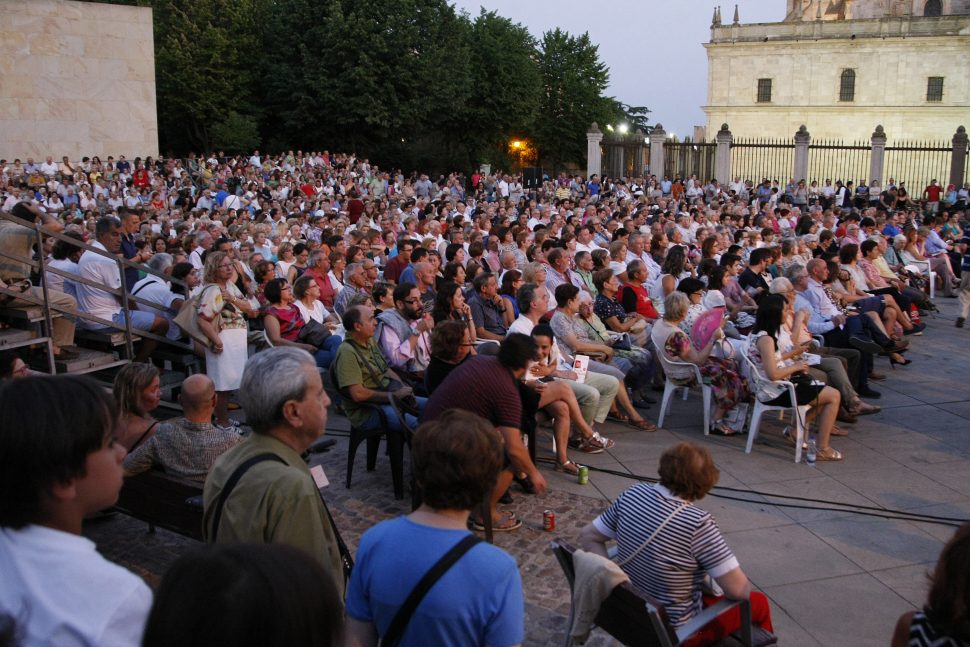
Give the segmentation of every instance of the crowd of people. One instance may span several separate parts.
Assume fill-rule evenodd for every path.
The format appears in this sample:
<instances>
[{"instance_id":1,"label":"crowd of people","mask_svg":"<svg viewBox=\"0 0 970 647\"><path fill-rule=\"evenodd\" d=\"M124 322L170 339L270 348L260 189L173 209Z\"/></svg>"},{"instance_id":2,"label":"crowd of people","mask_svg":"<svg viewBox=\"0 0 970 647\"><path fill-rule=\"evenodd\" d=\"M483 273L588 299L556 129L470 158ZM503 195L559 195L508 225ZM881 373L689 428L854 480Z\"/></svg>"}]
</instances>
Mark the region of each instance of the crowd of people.
<instances>
[{"instance_id":1,"label":"crowd of people","mask_svg":"<svg viewBox=\"0 0 970 647\"><path fill-rule=\"evenodd\" d=\"M582 455L607 451L617 444L603 434L608 421L650 433L658 427L644 417L665 381L689 387L700 377L715 393L708 432L731 437L745 432L747 402L808 407L820 461L843 460L832 439L846 436L858 416L879 412L875 383L889 378L876 362L905 367L911 340L929 332L920 318L934 309L929 282L962 304L961 327L970 312L970 232L966 232L967 187L942 190L934 180L918 200L894 181L853 191L852 183L700 182L695 177L591 178L562 174L526 188L520 176L499 172L430 176L385 170L353 155L313 152L264 155L156 160L0 161L0 210L64 236L36 238L35 228L0 218L0 308L31 307L25 292L79 316L54 318L54 356L71 359L75 325L101 332L124 326L193 344L206 369L181 385L182 418L161 423L150 415L161 395L158 369L149 362L158 340L142 339L135 360L118 374L112 401L83 379L31 377L23 357L7 352L0 363L0 404L46 397L45 388L74 389L89 401L87 445L66 447L51 426L51 455L25 484L3 477L5 510L14 491L37 490L0 521L5 548L20 555L42 541L80 552L80 519L113 503L122 477L156 467L205 484L205 536L217 548L192 554L166 577L193 582L193 593L228 586L255 587L263 559L284 573L302 569L298 553L265 554L252 544L282 544L306 551L332 587L322 592L303 577L293 577L309 599L346 600L347 644L374 645L392 631L404 631L404 644L518 644L524 636L521 585L515 564L497 548L476 547L426 600L403 630L397 612L420 577L473 530L513 531L520 527L510 485L541 495L548 485L523 440L542 424L552 428L555 471L577 476ZM626 569L637 586L678 604L671 619L682 625L713 599L699 594L702 574L714 576L729 597L748 597L751 588L709 515L690 507L718 478L704 449L688 444L664 453L659 486L636 486L584 531L584 544L595 553L606 540L617 540L621 554L664 526L667 513L681 515L658 545L675 545L696 568L691 575L660 573L639 555ZM348 580L343 544L301 455L323 431L329 402L325 382L339 395L339 408L354 427L411 436L415 477L424 502L409 516L380 524L364 535ZM180 642L165 615L187 611L176 584L163 582L150 618L151 595L111 566L88 557L91 573L117 594L91 619L58 617L56 604L27 623L31 639L70 629L100 644L134 644L146 625L145 644ZM292 644L312 635L323 645L341 633L342 601L336 617L292 617ZM40 596L42 565L27 562L17 570L21 590ZM768 605L757 603L755 620L770 630ZM232 560L255 562L239 574L226 570ZM709 642L732 630L729 622L706 633ZM244 605L230 611L235 623L250 620ZM0 609L17 611L17 599L0 597ZM245 413L245 429L229 414L235 406ZM404 546L408 572L394 572ZM43 275L24 259L44 258ZM181 329L187 314L200 332ZM71 240L87 242L99 251L78 249ZM124 290L142 302L119 299ZM122 272L113 257L129 260Z\"/></svg>"}]
</instances>

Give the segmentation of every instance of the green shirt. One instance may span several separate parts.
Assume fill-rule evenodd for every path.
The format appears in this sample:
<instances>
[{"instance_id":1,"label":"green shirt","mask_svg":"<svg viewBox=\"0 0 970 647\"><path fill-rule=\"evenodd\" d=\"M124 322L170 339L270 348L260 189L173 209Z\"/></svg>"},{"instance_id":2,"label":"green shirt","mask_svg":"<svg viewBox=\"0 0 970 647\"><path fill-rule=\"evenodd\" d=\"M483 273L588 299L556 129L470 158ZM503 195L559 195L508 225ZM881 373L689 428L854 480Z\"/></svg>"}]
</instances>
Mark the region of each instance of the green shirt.
<instances>
[{"instance_id":1,"label":"green shirt","mask_svg":"<svg viewBox=\"0 0 970 647\"><path fill-rule=\"evenodd\" d=\"M249 438L220 456L210 471L204 485L204 504L203 533L206 541L211 541L211 525L216 501L224 485L236 468L251 457L264 453L273 453L285 461L286 465L273 461L265 461L253 465L238 482L223 507L216 543L282 543L302 549L320 562L324 569L333 576L334 583L343 598L344 582L342 564L334 532L309 469L298 453L274 437L253 433Z\"/></svg>"},{"instance_id":2,"label":"green shirt","mask_svg":"<svg viewBox=\"0 0 970 647\"><path fill-rule=\"evenodd\" d=\"M362 425L370 415L370 409L346 396L346 388L358 384L375 391L387 391L390 380L386 376L388 365L374 338L369 338L366 346L361 346L349 337L340 344L333 362L335 377L344 399L343 406L349 420L355 426Z\"/></svg>"}]
</instances>

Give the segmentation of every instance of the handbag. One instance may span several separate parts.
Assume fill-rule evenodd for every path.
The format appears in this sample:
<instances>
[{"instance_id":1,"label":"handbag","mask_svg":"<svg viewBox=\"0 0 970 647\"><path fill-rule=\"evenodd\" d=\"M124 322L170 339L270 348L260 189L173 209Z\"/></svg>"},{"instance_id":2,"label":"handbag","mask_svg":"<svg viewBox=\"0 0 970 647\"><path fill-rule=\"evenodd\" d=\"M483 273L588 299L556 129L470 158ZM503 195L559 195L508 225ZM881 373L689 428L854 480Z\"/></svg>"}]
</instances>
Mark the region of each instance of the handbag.
<instances>
[{"instance_id":1,"label":"handbag","mask_svg":"<svg viewBox=\"0 0 970 647\"><path fill-rule=\"evenodd\" d=\"M628 333L623 333L612 345L612 349L628 351L632 350L632 341L630 336Z\"/></svg>"},{"instance_id":2,"label":"handbag","mask_svg":"<svg viewBox=\"0 0 970 647\"><path fill-rule=\"evenodd\" d=\"M303 327L299 330L297 337L298 342L309 344L315 347L320 348L326 340L331 334L330 330L323 324L315 320L311 319L305 323Z\"/></svg>"},{"instance_id":3,"label":"handbag","mask_svg":"<svg viewBox=\"0 0 970 647\"><path fill-rule=\"evenodd\" d=\"M209 348L212 346L212 342L199 326L198 319L198 310L201 299L207 289L218 286L211 285L207 287L194 296L188 299L173 319L173 322L177 324L182 331L191 338ZM215 317L212 322L218 331L221 327L221 317Z\"/></svg>"}]
</instances>

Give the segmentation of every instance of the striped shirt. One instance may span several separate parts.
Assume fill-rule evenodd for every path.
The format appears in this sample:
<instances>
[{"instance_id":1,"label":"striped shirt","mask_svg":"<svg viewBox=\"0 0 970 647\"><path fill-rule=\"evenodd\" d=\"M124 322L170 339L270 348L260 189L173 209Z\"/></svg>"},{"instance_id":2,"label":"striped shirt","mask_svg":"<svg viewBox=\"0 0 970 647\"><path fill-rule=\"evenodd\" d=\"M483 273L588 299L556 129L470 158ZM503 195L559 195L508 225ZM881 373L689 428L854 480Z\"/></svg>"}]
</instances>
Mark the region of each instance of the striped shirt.
<instances>
[{"instance_id":1,"label":"striped shirt","mask_svg":"<svg viewBox=\"0 0 970 647\"><path fill-rule=\"evenodd\" d=\"M634 585L664 605L673 626L680 627L702 610L701 584L705 573L715 578L723 576L740 565L724 540L713 517L707 512L674 495L664 485L640 483L623 492L606 511L593 521L594 527L602 534L616 541L618 552L616 558ZM627 561L669 516L683 507L644 549Z\"/></svg>"},{"instance_id":2,"label":"striped shirt","mask_svg":"<svg viewBox=\"0 0 970 647\"><path fill-rule=\"evenodd\" d=\"M911 622L907 645L911 647L965 647L970 644L966 641L956 638L950 637L939 631L933 626L925 612L921 611L914 614Z\"/></svg>"}]
</instances>

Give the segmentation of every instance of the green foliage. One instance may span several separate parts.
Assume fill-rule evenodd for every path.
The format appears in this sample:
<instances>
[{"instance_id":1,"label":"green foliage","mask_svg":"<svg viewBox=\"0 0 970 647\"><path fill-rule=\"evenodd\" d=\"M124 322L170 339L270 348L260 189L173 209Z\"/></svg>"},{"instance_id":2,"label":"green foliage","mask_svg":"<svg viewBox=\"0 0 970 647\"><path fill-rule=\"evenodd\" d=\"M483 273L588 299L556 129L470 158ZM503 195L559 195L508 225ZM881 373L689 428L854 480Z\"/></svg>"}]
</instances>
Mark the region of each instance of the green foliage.
<instances>
[{"instance_id":1,"label":"green foliage","mask_svg":"<svg viewBox=\"0 0 970 647\"><path fill-rule=\"evenodd\" d=\"M213 125L209 131L212 147L230 154L239 154L249 152L260 147L261 142L257 120L254 116L241 114L232 109L223 120Z\"/></svg>"},{"instance_id":2,"label":"green foliage","mask_svg":"<svg viewBox=\"0 0 970 647\"><path fill-rule=\"evenodd\" d=\"M181 153L221 148L227 151L246 150L261 145L268 149L323 149L351 151L401 167L440 170L474 167L484 159L508 168L508 143L513 139L532 139L546 164L582 163L585 155L585 131L591 122L646 124L646 108L630 107L603 95L610 75L586 33L576 38L559 30L546 33L539 44L525 27L484 8L474 19L443 0L116 0L112 1L153 7L159 127L163 150Z\"/></svg>"}]
</instances>

